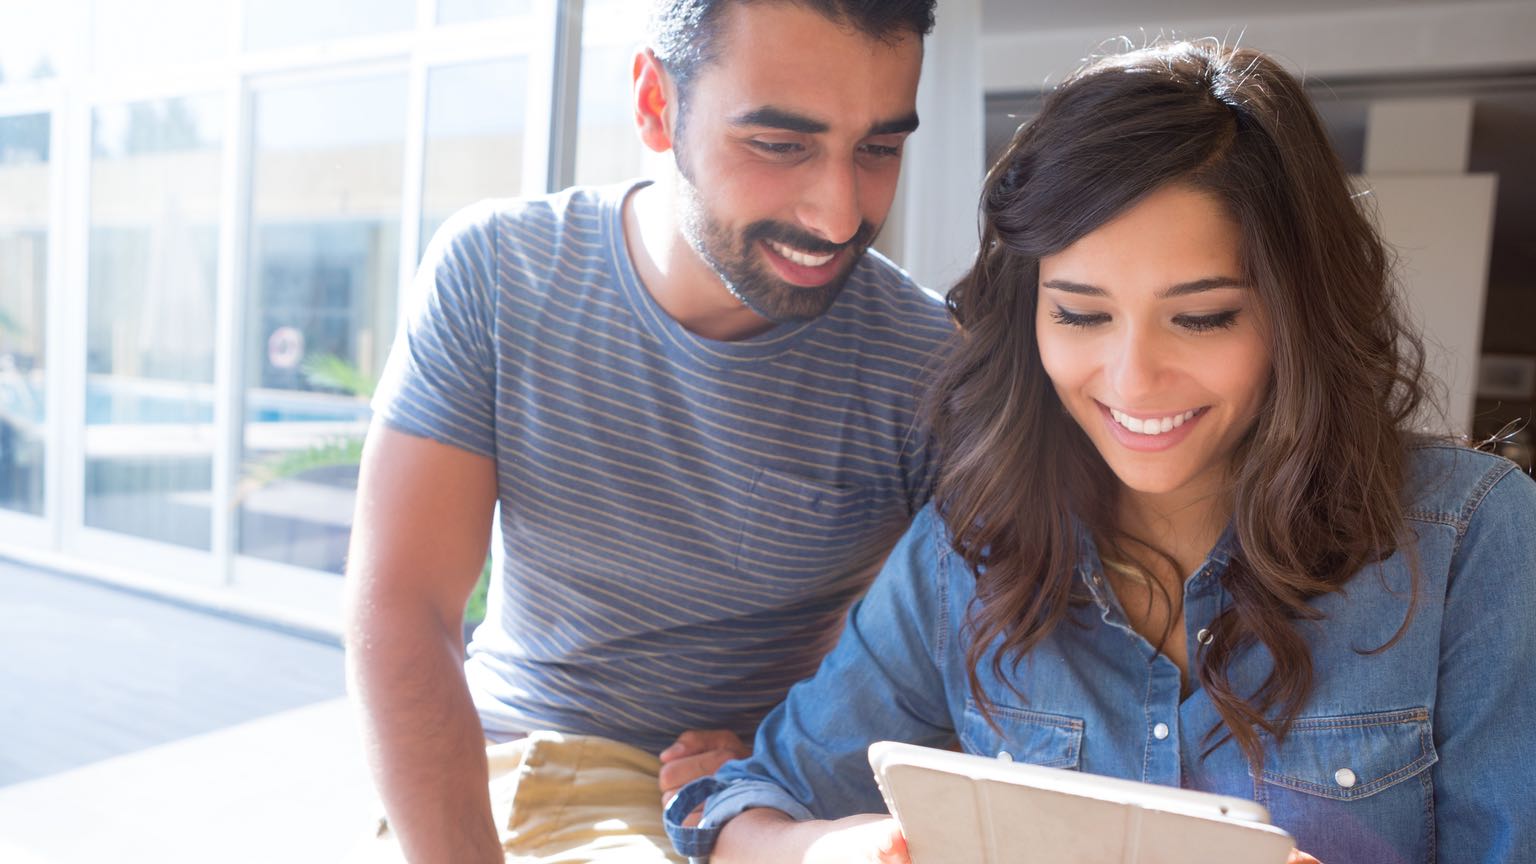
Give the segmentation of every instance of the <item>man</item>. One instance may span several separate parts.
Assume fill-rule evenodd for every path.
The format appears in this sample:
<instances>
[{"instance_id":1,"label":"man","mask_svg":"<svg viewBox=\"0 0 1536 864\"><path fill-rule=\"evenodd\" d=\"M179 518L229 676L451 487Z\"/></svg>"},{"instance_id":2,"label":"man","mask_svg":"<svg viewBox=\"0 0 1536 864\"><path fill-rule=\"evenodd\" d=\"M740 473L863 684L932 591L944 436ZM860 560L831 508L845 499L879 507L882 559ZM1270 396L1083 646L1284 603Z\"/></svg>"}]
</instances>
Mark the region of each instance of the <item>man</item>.
<instances>
[{"instance_id":1,"label":"man","mask_svg":"<svg viewBox=\"0 0 1536 864\"><path fill-rule=\"evenodd\" d=\"M676 171L656 185L631 184L479 206L457 216L436 238L424 261L416 305L388 363L363 461L348 579L348 666L392 843L413 861L673 861L661 824L662 795L742 753L758 721L831 645L842 613L929 493L927 443L914 418L922 371L950 328L941 308L868 247L891 207L904 139L913 129L923 36L932 28L932 0L666 0L656 12L652 44L633 63L635 120L645 146L674 152ZM493 508L499 501L503 563L491 586L487 617L463 658L459 618L485 557Z\"/></svg>"}]
</instances>

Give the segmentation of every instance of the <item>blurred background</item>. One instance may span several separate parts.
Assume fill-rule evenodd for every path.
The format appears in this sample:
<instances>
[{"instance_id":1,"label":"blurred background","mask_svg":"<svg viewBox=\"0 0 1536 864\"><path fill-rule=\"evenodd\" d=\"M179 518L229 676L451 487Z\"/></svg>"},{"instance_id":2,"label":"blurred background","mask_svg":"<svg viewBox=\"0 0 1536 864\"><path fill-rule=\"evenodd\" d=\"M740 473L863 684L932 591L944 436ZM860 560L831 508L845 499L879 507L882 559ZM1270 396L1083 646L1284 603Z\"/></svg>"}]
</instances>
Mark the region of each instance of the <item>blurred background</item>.
<instances>
[{"instance_id":1,"label":"blurred background","mask_svg":"<svg viewBox=\"0 0 1536 864\"><path fill-rule=\"evenodd\" d=\"M115 836L116 860L196 857L223 836L236 804L291 799L278 821L306 846L253 847L250 860L328 860L350 834L336 826L367 813L366 784L340 699L339 592L368 396L384 362L410 278L433 231L456 209L481 199L623 180L658 168L637 144L627 106L630 62L648 11L639 0L0 0L0 658L0 860L82 860L98 837ZM1340 152L1397 253L1411 309L1430 337L1444 393L1425 426L1481 439L1503 432L1505 452L1530 468L1531 438L1518 427L1536 408L1536 1L1490 0L941 0L919 99L924 128L911 142L897 203L879 245L933 290L944 291L974 254L976 193L986 165L1050 87L1091 56L1165 36L1220 38L1273 52L1304 77ZM180 846L124 800L178 821ZM299 796L283 782L302 770L321 777ZM198 792L213 767L245 778ZM157 771L168 799L134 794Z\"/></svg>"}]
</instances>

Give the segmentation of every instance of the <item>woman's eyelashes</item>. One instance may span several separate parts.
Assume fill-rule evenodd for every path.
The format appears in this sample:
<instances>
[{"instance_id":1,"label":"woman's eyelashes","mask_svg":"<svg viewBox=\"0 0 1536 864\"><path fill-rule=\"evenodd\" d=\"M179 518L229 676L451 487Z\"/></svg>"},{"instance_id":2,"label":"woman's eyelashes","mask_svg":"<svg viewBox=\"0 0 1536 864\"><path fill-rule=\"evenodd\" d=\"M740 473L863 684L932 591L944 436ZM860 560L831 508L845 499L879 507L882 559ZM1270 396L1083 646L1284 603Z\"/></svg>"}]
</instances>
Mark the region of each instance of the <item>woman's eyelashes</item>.
<instances>
[{"instance_id":1,"label":"woman's eyelashes","mask_svg":"<svg viewBox=\"0 0 1536 864\"><path fill-rule=\"evenodd\" d=\"M1227 310L1215 313L1202 315L1178 315L1173 318L1175 324L1193 332L1204 332L1229 328L1235 324L1238 314L1238 310Z\"/></svg>"},{"instance_id":2,"label":"woman's eyelashes","mask_svg":"<svg viewBox=\"0 0 1536 864\"><path fill-rule=\"evenodd\" d=\"M1214 313L1197 315L1191 314L1182 314L1173 316L1172 321L1176 326L1191 332L1200 333L1229 328L1235 324L1240 310L1233 309ZM1058 306L1049 313L1056 322L1071 327L1086 328L1110 322L1111 318L1110 314L1101 312L1087 313L1074 312L1063 307Z\"/></svg>"},{"instance_id":3,"label":"woman's eyelashes","mask_svg":"<svg viewBox=\"0 0 1536 864\"><path fill-rule=\"evenodd\" d=\"M1111 317L1106 313L1077 313L1058 306L1051 313L1052 317L1059 323L1069 326L1085 328L1109 321Z\"/></svg>"}]
</instances>

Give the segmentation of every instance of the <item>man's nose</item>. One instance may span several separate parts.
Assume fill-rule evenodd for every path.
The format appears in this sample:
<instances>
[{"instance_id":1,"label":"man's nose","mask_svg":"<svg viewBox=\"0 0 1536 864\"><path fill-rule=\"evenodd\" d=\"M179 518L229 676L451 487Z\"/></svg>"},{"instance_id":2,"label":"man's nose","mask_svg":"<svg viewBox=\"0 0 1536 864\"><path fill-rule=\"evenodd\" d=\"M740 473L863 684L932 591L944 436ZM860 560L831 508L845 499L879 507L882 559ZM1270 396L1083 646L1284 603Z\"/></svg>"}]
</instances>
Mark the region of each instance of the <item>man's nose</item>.
<instances>
[{"instance_id":1,"label":"man's nose","mask_svg":"<svg viewBox=\"0 0 1536 864\"><path fill-rule=\"evenodd\" d=\"M825 240L835 243L846 243L856 234L863 220L859 204L859 182L856 167L851 160L826 159L819 170L807 179L795 216L800 225Z\"/></svg>"}]
</instances>

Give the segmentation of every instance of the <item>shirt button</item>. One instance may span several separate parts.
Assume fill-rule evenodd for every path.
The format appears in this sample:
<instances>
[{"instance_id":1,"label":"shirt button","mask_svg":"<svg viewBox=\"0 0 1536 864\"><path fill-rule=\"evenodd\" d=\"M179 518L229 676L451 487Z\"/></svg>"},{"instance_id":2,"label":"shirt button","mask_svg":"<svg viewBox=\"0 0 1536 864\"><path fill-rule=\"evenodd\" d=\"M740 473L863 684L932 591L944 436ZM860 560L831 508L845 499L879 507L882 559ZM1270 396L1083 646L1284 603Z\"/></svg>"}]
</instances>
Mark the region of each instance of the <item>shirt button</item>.
<instances>
[{"instance_id":1,"label":"shirt button","mask_svg":"<svg viewBox=\"0 0 1536 864\"><path fill-rule=\"evenodd\" d=\"M1005 750L998 751L997 758L999 761L1006 762L1012 762L1013 760L1012 754Z\"/></svg>"},{"instance_id":2,"label":"shirt button","mask_svg":"<svg viewBox=\"0 0 1536 864\"><path fill-rule=\"evenodd\" d=\"M1164 740L1169 736L1170 730L1167 724L1160 722L1153 727L1152 732L1153 736L1159 740Z\"/></svg>"},{"instance_id":3,"label":"shirt button","mask_svg":"<svg viewBox=\"0 0 1536 864\"><path fill-rule=\"evenodd\" d=\"M1350 788L1356 784L1357 780L1356 774L1349 768L1342 768L1335 771L1334 778L1339 787Z\"/></svg>"},{"instance_id":4,"label":"shirt button","mask_svg":"<svg viewBox=\"0 0 1536 864\"><path fill-rule=\"evenodd\" d=\"M1202 628L1196 633L1196 638L1199 643L1203 645L1210 645L1212 642L1214 637L1210 630Z\"/></svg>"}]
</instances>

